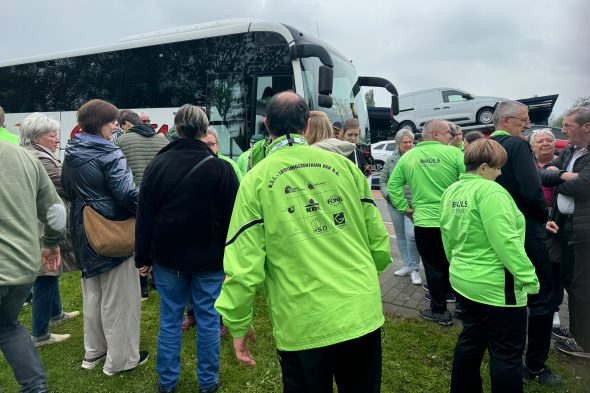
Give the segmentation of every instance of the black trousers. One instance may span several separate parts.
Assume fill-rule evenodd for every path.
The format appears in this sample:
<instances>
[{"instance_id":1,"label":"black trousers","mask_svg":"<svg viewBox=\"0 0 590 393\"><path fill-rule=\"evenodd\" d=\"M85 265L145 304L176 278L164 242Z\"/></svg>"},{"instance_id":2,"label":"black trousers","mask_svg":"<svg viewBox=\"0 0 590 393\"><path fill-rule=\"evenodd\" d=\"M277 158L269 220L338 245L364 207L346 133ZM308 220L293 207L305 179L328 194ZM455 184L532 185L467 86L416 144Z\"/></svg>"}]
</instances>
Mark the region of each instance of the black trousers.
<instances>
[{"instance_id":1,"label":"black trousers","mask_svg":"<svg viewBox=\"0 0 590 393\"><path fill-rule=\"evenodd\" d=\"M381 328L374 331L359 338L324 347L299 351L278 351L279 359L282 371L282 377L284 388L284 393L333 393L333 380L335 379L339 393L380 393L382 362L381 337Z\"/></svg>"},{"instance_id":2,"label":"black trousers","mask_svg":"<svg viewBox=\"0 0 590 393\"><path fill-rule=\"evenodd\" d=\"M578 343L586 352L590 352L590 238L585 241L576 242L574 246L576 258L576 263L574 267L573 284L576 297L576 326L577 332L576 339Z\"/></svg>"},{"instance_id":3,"label":"black trousers","mask_svg":"<svg viewBox=\"0 0 590 393\"><path fill-rule=\"evenodd\" d=\"M572 240L573 236L573 229L571 216L561 215L560 216L557 222L559 227L558 236L561 250L560 273L560 279L561 283L568 294L569 327L570 331L575 337L576 333L576 298L573 286L573 282L575 258L574 247Z\"/></svg>"},{"instance_id":4,"label":"black trousers","mask_svg":"<svg viewBox=\"0 0 590 393\"><path fill-rule=\"evenodd\" d=\"M525 345L527 316L526 307L496 307L475 302L460 296L463 311L463 329L458 339L454 353L451 383L451 393L477 393L483 391L480 369L485 350L488 349L490 356L490 372L492 392L511 393L523 393L522 367L521 363Z\"/></svg>"},{"instance_id":5,"label":"black trousers","mask_svg":"<svg viewBox=\"0 0 590 393\"><path fill-rule=\"evenodd\" d=\"M534 295L529 295L527 305L529 309L528 328L528 345L525 358L525 363L530 370L534 371L538 371L543 368L548 357L551 339L552 322L554 309L552 309L553 287L553 275L548 251L546 245L546 233L544 225L534 220L527 219L526 223L525 246L525 250L535 269L540 285L540 290L538 294Z\"/></svg>"},{"instance_id":6,"label":"black trousers","mask_svg":"<svg viewBox=\"0 0 590 393\"><path fill-rule=\"evenodd\" d=\"M425 269L425 273L431 298L430 305L432 312L442 314L447 310L446 297L452 291L449 282L449 263L446 257L443 246L440 228L422 227L415 226L414 228L416 245Z\"/></svg>"}]
</instances>

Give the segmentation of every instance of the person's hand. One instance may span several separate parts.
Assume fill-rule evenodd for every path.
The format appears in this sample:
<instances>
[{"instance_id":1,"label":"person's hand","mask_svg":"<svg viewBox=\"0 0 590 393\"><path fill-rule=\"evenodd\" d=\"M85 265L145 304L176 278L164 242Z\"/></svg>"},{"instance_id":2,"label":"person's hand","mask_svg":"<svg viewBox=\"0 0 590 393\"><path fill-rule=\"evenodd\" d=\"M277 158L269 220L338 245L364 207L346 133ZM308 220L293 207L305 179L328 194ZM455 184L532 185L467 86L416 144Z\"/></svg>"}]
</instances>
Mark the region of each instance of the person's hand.
<instances>
[{"instance_id":1,"label":"person's hand","mask_svg":"<svg viewBox=\"0 0 590 393\"><path fill-rule=\"evenodd\" d=\"M559 171L560 169L555 166L550 166L544 169L547 169L545 170Z\"/></svg>"},{"instance_id":2,"label":"person's hand","mask_svg":"<svg viewBox=\"0 0 590 393\"><path fill-rule=\"evenodd\" d=\"M139 269L139 274L144 277L149 275L149 272L150 274L152 270L152 266L149 266L147 265L140 268Z\"/></svg>"},{"instance_id":3,"label":"person's hand","mask_svg":"<svg viewBox=\"0 0 590 393\"><path fill-rule=\"evenodd\" d=\"M43 248L41 250L42 263L46 268L49 272L55 272L61 263L60 250L59 246L53 249Z\"/></svg>"},{"instance_id":4,"label":"person's hand","mask_svg":"<svg viewBox=\"0 0 590 393\"><path fill-rule=\"evenodd\" d=\"M553 234L557 234L559 228L555 221L548 221L546 224L546 231Z\"/></svg>"},{"instance_id":5,"label":"person's hand","mask_svg":"<svg viewBox=\"0 0 590 393\"><path fill-rule=\"evenodd\" d=\"M561 174L560 178L565 181L567 181L575 179L578 177L578 173L566 172L565 172Z\"/></svg>"},{"instance_id":6,"label":"person's hand","mask_svg":"<svg viewBox=\"0 0 590 393\"><path fill-rule=\"evenodd\" d=\"M236 357L239 361L244 363L251 367L255 367L256 362L251 353L249 348L248 341L251 341L253 344L256 343L256 337L252 326L244 337L238 338L234 338L233 341Z\"/></svg>"},{"instance_id":7,"label":"person's hand","mask_svg":"<svg viewBox=\"0 0 590 393\"><path fill-rule=\"evenodd\" d=\"M405 212L404 213L413 223L413 215L414 209L412 208L407 208Z\"/></svg>"}]
</instances>

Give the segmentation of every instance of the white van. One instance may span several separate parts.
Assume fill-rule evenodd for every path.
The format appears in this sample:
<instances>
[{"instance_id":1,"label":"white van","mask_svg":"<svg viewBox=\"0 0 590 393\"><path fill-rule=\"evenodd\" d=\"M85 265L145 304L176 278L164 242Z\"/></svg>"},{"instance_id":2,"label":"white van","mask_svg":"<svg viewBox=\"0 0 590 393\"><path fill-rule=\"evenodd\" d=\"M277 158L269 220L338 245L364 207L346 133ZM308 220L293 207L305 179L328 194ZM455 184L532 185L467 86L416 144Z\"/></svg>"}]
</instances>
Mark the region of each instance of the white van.
<instances>
[{"instance_id":1,"label":"white van","mask_svg":"<svg viewBox=\"0 0 590 393\"><path fill-rule=\"evenodd\" d=\"M495 105L505 99L497 97L474 96L464 91L453 88L434 88L405 94L399 96L399 114L394 119L398 125L397 129L407 128L415 132L423 127L426 121L437 118L448 120L460 125L491 124Z\"/></svg>"}]
</instances>

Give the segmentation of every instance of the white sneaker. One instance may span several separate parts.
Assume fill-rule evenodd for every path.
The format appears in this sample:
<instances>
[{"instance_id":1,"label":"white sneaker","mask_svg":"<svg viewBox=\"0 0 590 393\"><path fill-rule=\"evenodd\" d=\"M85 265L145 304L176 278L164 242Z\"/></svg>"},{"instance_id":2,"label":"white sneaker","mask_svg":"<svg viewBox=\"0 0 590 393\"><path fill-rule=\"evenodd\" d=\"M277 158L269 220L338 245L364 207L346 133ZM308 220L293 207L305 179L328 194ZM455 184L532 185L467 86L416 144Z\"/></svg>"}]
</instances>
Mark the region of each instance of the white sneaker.
<instances>
[{"instance_id":1,"label":"white sneaker","mask_svg":"<svg viewBox=\"0 0 590 393\"><path fill-rule=\"evenodd\" d=\"M36 348L47 345L60 342L66 340L70 338L70 334L56 334L50 333L49 339L38 341L33 340L33 342Z\"/></svg>"},{"instance_id":2,"label":"white sneaker","mask_svg":"<svg viewBox=\"0 0 590 393\"><path fill-rule=\"evenodd\" d=\"M63 312L63 314L61 318L54 319L50 319L49 324L50 327L57 326L62 324L80 315L80 311L74 311L70 312Z\"/></svg>"},{"instance_id":3,"label":"white sneaker","mask_svg":"<svg viewBox=\"0 0 590 393\"><path fill-rule=\"evenodd\" d=\"M561 324L560 321L559 313L558 312L554 312L553 319L553 324L552 322L553 328L559 328Z\"/></svg>"},{"instance_id":4,"label":"white sneaker","mask_svg":"<svg viewBox=\"0 0 590 393\"><path fill-rule=\"evenodd\" d=\"M405 266L402 267L402 268L394 272L394 275L397 276L405 276L409 275L412 271L411 269Z\"/></svg>"},{"instance_id":5,"label":"white sneaker","mask_svg":"<svg viewBox=\"0 0 590 393\"><path fill-rule=\"evenodd\" d=\"M411 274L411 280L412 284L417 285L421 285L422 283L422 281L420 275L418 271L412 271Z\"/></svg>"}]
</instances>

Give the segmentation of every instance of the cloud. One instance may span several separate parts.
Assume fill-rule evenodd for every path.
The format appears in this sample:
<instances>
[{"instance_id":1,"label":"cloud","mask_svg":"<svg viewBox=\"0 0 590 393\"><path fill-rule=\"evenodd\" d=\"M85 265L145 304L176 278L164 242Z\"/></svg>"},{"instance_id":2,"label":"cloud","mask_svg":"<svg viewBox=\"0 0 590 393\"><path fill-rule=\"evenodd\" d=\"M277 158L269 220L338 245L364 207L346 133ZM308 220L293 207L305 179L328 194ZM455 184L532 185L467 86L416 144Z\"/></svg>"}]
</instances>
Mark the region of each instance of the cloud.
<instances>
[{"instance_id":1,"label":"cloud","mask_svg":"<svg viewBox=\"0 0 590 393\"><path fill-rule=\"evenodd\" d=\"M578 96L588 95L590 90L590 51L586 50L590 31L586 19L590 12L590 3L586 0L534 0L482 2L468 0L424 1L419 4L401 0L354 1L350 0L300 0L296 2L253 0L246 2L219 0L213 2L173 0L169 1L105 0L98 2L84 2L69 0L58 0L51 2L8 2L3 5L3 30L9 39L0 40L0 61L13 58L109 44L130 35L225 18L255 18L286 23L321 38L353 60L360 75L382 76L392 81L402 93L430 87L447 86L462 88L476 94L520 98L536 95L560 93L556 112L565 110ZM387 102L386 93L376 91L377 101L383 105Z\"/></svg>"}]
</instances>

